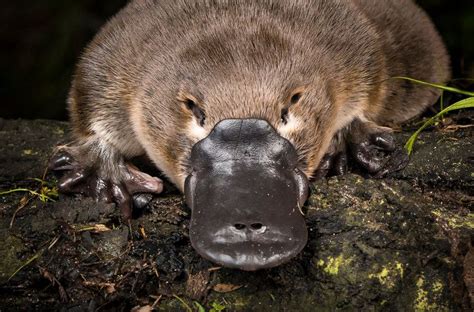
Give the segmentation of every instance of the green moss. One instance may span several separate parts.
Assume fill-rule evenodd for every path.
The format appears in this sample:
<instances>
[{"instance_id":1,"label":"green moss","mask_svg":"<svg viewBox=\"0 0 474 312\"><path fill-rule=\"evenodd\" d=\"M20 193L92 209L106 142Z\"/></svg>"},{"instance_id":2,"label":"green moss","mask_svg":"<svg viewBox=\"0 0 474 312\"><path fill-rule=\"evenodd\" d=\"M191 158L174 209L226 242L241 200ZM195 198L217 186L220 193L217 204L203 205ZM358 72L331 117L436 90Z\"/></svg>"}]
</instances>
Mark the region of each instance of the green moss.
<instances>
[{"instance_id":1,"label":"green moss","mask_svg":"<svg viewBox=\"0 0 474 312\"><path fill-rule=\"evenodd\" d=\"M433 285L433 291L437 293L439 293L443 290L444 286L440 281L435 281Z\"/></svg>"},{"instance_id":2,"label":"green moss","mask_svg":"<svg viewBox=\"0 0 474 312\"><path fill-rule=\"evenodd\" d=\"M38 155L38 152L36 151L31 150L33 149L26 149L22 151L23 155L29 156L34 155Z\"/></svg>"},{"instance_id":3,"label":"green moss","mask_svg":"<svg viewBox=\"0 0 474 312\"><path fill-rule=\"evenodd\" d=\"M436 304L429 304L428 295L428 291L423 288L424 284L424 279L425 278L421 277L417 280L416 284L417 288L416 296L417 295L415 302L415 307L416 311L428 311L436 309Z\"/></svg>"},{"instance_id":4,"label":"green moss","mask_svg":"<svg viewBox=\"0 0 474 312\"><path fill-rule=\"evenodd\" d=\"M330 208L331 206L328 200L325 196L319 195L312 195L310 198L310 207L307 209L312 210L323 209Z\"/></svg>"},{"instance_id":5,"label":"green moss","mask_svg":"<svg viewBox=\"0 0 474 312\"><path fill-rule=\"evenodd\" d=\"M397 261L395 263L391 262L384 266L376 273L372 273L367 276L370 278L375 278L379 281L381 285L388 287L390 289L396 285L396 281L403 278L404 273L403 264Z\"/></svg>"},{"instance_id":6,"label":"green moss","mask_svg":"<svg viewBox=\"0 0 474 312\"><path fill-rule=\"evenodd\" d=\"M401 263L397 261L396 260L395 265L396 271L397 269L399 273L402 278L403 278L404 274L404 269L402 263Z\"/></svg>"},{"instance_id":7,"label":"green moss","mask_svg":"<svg viewBox=\"0 0 474 312\"><path fill-rule=\"evenodd\" d=\"M345 259L342 254L335 258L333 257L329 257L325 260L322 259L318 260L317 264L319 267L323 267L323 271L328 274L332 275L336 275L340 273L339 272L340 268L346 266L352 262L352 258L349 258Z\"/></svg>"},{"instance_id":8,"label":"green moss","mask_svg":"<svg viewBox=\"0 0 474 312\"><path fill-rule=\"evenodd\" d=\"M474 229L474 213L469 213L466 217L464 222L463 224L467 227L471 229Z\"/></svg>"},{"instance_id":9,"label":"green moss","mask_svg":"<svg viewBox=\"0 0 474 312\"><path fill-rule=\"evenodd\" d=\"M427 285L425 279L426 278L422 275L416 280L416 297L414 307L416 311L439 311L446 310L445 307L438 306L435 302L438 302L444 288L444 284L439 279L434 281L432 285Z\"/></svg>"},{"instance_id":10,"label":"green moss","mask_svg":"<svg viewBox=\"0 0 474 312\"><path fill-rule=\"evenodd\" d=\"M389 274L389 270L385 267L379 273L375 274L369 274L369 278L373 278L374 277L378 278L381 283L384 284Z\"/></svg>"},{"instance_id":11,"label":"green moss","mask_svg":"<svg viewBox=\"0 0 474 312\"><path fill-rule=\"evenodd\" d=\"M451 228L459 228L463 227L465 228L474 229L474 213L470 213L466 216L462 216L456 215L452 213L446 212L439 210L435 210L431 212L434 215L439 219L446 221Z\"/></svg>"}]
</instances>

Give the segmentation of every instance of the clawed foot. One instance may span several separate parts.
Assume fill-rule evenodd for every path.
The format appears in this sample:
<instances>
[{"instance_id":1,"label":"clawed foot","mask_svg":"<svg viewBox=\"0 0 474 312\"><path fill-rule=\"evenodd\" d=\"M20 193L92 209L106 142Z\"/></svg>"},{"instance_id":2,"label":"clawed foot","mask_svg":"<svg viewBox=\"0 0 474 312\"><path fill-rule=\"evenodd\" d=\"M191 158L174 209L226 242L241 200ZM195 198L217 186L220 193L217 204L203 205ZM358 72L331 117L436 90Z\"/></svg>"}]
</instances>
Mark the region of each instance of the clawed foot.
<instances>
[{"instance_id":1,"label":"clawed foot","mask_svg":"<svg viewBox=\"0 0 474 312\"><path fill-rule=\"evenodd\" d=\"M159 178L153 177L145 173L140 171L132 165L124 162L121 158L116 159L112 162L107 163L96 158L95 161L91 161L90 155L81 154L78 148L70 147L60 147L50 161L50 169L56 172L62 172L63 174L59 181L58 187L61 192L70 194L75 193L80 193L108 203L115 202L120 208L123 219L127 220L131 218L132 214L132 207L142 206L146 204L142 193L161 193L163 189L163 182Z\"/></svg>"},{"instance_id":2,"label":"clawed foot","mask_svg":"<svg viewBox=\"0 0 474 312\"><path fill-rule=\"evenodd\" d=\"M348 159L350 159L368 173L375 177L383 177L390 173L403 169L407 164L409 159L407 153L401 148L396 146L393 136L390 128L381 127L369 122L363 122L357 119L347 128L342 131L335 137L329 150L323 158L318 169L315 174L315 178L320 178L329 175L340 175L346 173L348 169Z\"/></svg>"}]
</instances>

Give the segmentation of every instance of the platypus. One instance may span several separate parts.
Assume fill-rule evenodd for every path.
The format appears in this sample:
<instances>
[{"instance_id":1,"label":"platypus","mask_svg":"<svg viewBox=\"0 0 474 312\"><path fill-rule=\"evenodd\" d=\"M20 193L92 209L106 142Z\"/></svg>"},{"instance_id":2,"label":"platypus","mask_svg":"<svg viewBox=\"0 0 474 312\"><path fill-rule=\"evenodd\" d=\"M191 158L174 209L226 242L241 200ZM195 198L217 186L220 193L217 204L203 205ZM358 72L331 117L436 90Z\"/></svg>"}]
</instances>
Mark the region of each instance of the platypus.
<instances>
[{"instance_id":1,"label":"platypus","mask_svg":"<svg viewBox=\"0 0 474 312\"><path fill-rule=\"evenodd\" d=\"M144 193L161 193L163 188L162 180L138 169L129 162L134 157L145 154L159 170L185 194L186 203L191 210L190 241L197 252L205 258L227 267L251 270L273 267L291 259L304 248L308 235L301 209L308 196L308 180L325 176L328 172L345 173L349 159L372 175L383 175L400 167L407 158L394 143L391 128L418 115L438 99L439 91L417 85L393 77L405 76L436 83L445 83L450 77L448 56L439 34L426 14L411 0L238 0L133 0L107 23L88 46L77 65L68 100L74 139L69 145L60 147L51 162L52 169L63 173L58 186L64 193L80 193L118 204L125 220L131 217L134 196Z\"/></svg>"}]
</instances>

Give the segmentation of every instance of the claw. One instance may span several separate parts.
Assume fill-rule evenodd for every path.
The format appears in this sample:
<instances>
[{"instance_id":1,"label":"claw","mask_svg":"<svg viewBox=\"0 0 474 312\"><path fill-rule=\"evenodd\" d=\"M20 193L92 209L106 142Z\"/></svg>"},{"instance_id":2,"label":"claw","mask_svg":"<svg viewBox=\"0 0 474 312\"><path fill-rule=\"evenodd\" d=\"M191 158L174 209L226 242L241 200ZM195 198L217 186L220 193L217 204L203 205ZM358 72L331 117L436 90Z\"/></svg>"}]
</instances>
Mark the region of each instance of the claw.
<instances>
[{"instance_id":1,"label":"claw","mask_svg":"<svg viewBox=\"0 0 474 312\"><path fill-rule=\"evenodd\" d=\"M111 189L112 189L111 183L108 181L101 179L98 178L96 181L95 194L89 194L89 196L94 197L96 197L97 200L102 201L107 203L111 203L114 202L114 197Z\"/></svg>"},{"instance_id":2,"label":"claw","mask_svg":"<svg viewBox=\"0 0 474 312\"><path fill-rule=\"evenodd\" d=\"M348 172L348 162L347 155L345 150L344 150L336 154L326 154L321 161L319 166L317 170L313 176L313 178L318 179L325 177L329 175L342 175Z\"/></svg>"},{"instance_id":3,"label":"claw","mask_svg":"<svg viewBox=\"0 0 474 312\"><path fill-rule=\"evenodd\" d=\"M132 216L132 204L130 196L125 186L116 184L115 183L112 187L113 196L117 205L120 209L122 215L122 219L125 220L130 220Z\"/></svg>"},{"instance_id":4,"label":"claw","mask_svg":"<svg viewBox=\"0 0 474 312\"><path fill-rule=\"evenodd\" d=\"M346 152L345 151L340 153L335 158L332 170L335 175L343 175L347 173L348 169L348 161Z\"/></svg>"},{"instance_id":5,"label":"claw","mask_svg":"<svg viewBox=\"0 0 474 312\"><path fill-rule=\"evenodd\" d=\"M129 192L133 194L136 193L161 193L163 189L163 183L161 179L151 176L143 172L138 170L129 164L128 169L129 174L130 172L130 177L125 180L126 187Z\"/></svg>"},{"instance_id":6,"label":"claw","mask_svg":"<svg viewBox=\"0 0 474 312\"><path fill-rule=\"evenodd\" d=\"M74 162L73 157L66 152L61 150L60 150L55 154L54 154L50 161L48 168L51 170L57 171L72 170L74 166L73 164Z\"/></svg>"},{"instance_id":7,"label":"claw","mask_svg":"<svg viewBox=\"0 0 474 312\"><path fill-rule=\"evenodd\" d=\"M88 175L82 170L78 170L76 171L72 171L65 174L60 180L58 187L61 192L68 193L74 193L78 192L77 187L79 185L87 179Z\"/></svg>"},{"instance_id":8,"label":"claw","mask_svg":"<svg viewBox=\"0 0 474 312\"><path fill-rule=\"evenodd\" d=\"M320 162L320 164L318 168L314 174L313 173L313 178L317 180L327 176L332 166L333 160L333 155L329 154L326 154Z\"/></svg>"},{"instance_id":9,"label":"claw","mask_svg":"<svg viewBox=\"0 0 474 312\"><path fill-rule=\"evenodd\" d=\"M379 147L388 152L391 152L395 150L396 146L395 141L391 133L387 133L381 132L383 133L378 133L372 134L371 138L371 142L375 145Z\"/></svg>"}]
</instances>

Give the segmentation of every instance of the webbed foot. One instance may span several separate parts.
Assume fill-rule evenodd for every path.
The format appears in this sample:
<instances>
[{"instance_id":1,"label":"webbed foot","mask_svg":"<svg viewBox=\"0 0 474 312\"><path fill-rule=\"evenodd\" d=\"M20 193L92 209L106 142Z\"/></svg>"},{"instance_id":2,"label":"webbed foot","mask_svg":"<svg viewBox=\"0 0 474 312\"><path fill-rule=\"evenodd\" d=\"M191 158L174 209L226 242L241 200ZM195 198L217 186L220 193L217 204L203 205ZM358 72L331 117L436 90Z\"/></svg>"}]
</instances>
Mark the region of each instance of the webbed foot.
<instances>
[{"instance_id":1,"label":"webbed foot","mask_svg":"<svg viewBox=\"0 0 474 312\"><path fill-rule=\"evenodd\" d=\"M116 203L120 209L124 220L130 219L132 215L132 210L134 206L140 208L147 204L144 200L143 193L161 193L163 189L163 182L159 178L153 177L145 173L140 171L134 166L123 161L122 157L113 157L113 160L109 160L105 161L95 157L91 157L79 147L60 147L50 161L49 168L54 171L62 173L58 186L60 192L68 194L79 193L96 199L100 201Z\"/></svg>"},{"instance_id":2,"label":"webbed foot","mask_svg":"<svg viewBox=\"0 0 474 312\"><path fill-rule=\"evenodd\" d=\"M369 174L375 177L382 177L399 170L403 169L407 164L409 160L408 156L405 150L397 146L394 139L391 128L381 127L371 122L363 122L358 119L356 119L345 129L336 135L329 150L323 158L317 171L316 170L315 178L323 177L329 174L338 175L346 173L348 169L348 159L360 167Z\"/></svg>"}]
</instances>

